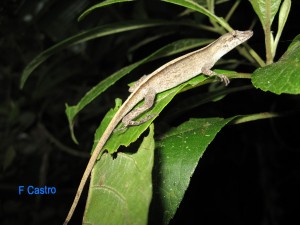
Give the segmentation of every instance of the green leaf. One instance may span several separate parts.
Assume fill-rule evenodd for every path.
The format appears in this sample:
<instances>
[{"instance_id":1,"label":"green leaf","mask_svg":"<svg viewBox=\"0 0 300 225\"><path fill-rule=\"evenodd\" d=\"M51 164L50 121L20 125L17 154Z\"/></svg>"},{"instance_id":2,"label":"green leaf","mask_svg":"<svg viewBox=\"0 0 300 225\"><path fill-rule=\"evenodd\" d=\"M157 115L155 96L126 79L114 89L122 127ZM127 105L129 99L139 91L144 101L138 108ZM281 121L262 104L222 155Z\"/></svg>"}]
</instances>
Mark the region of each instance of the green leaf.
<instances>
[{"instance_id":1,"label":"green leaf","mask_svg":"<svg viewBox=\"0 0 300 225\"><path fill-rule=\"evenodd\" d=\"M211 12L206 8L191 0L162 0L165 2L171 3L185 7L189 9L191 9L201 13L207 16L212 20L219 23L220 25L226 29L226 30L231 31L233 30L223 18L217 16Z\"/></svg>"},{"instance_id":2,"label":"green leaf","mask_svg":"<svg viewBox=\"0 0 300 225\"><path fill-rule=\"evenodd\" d=\"M138 126L131 126L127 128L125 132L117 132L113 133L103 148L107 150L111 154L117 151L118 148L122 145L127 147L133 142L137 140L137 139L148 127L164 108L175 96L179 92L184 88L190 85L195 86L207 79L209 77L201 76L197 76L189 81L174 88L158 94L156 97L155 105L148 111L137 118L137 120L146 115L146 114L155 115L150 120ZM102 135L110 121L121 105L121 101L117 100L115 109L108 112L102 121L95 134L93 150ZM139 107L144 102L142 102L135 107ZM121 123L118 128L119 128L123 125Z\"/></svg>"},{"instance_id":3,"label":"green leaf","mask_svg":"<svg viewBox=\"0 0 300 225\"><path fill-rule=\"evenodd\" d=\"M91 7L85 11L79 16L78 21L80 21L87 15L92 11L98 8L105 7L103 6L108 6L114 4L124 2L135 1L133 0L106 0Z\"/></svg>"},{"instance_id":4,"label":"green leaf","mask_svg":"<svg viewBox=\"0 0 300 225\"><path fill-rule=\"evenodd\" d=\"M250 4L251 3L254 10L258 16L262 25L264 29L265 30L270 28L274 19L275 16L278 11L281 1L282 0L250 0Z\"/></svg>"},{"instance_id":5,"label":"green leaf","mask_svg":"<svg viewBox=\"0 0 300 225\"><path fill-rule=\"evenodd\" d=\"M120 146L128 147L131 143L136 141L139 137L148 127L166 106L179 92L188 90L204 84L204 81L211 78L203 75L200 75L176 87L161 93L157 94L155 103L153 107L149 110L136 119L138 120L145 115L155 115L150 120L138 126L129 126L125 132L114 132L106 143L103 148L107 150L111 154L117 151ZM94 144L92 149L94 149L106 128L116 112L117 112L122 103L120 99L116 99L116 108L110 110L105 116L97 129L95 133ZM236 75L232 72L222 70L223 74L231 74L233 78ZM143 101L135 107L136 108L143 104ZM121 128L123 124L120 124L117 129L117 130ZM232 91L227 89L228 92ZM206 100L203 104L208 101ZM225 94L226 92L221 92Z\"/></svg>"},{"instance_id":6,"label":"green leaf","mask_svg":"<svg viewBox=\"0 0 300 225\"><path fill-rule=\"evenodd\" d=\"M152 205L162 205L162 208L153 207L154 212L152 213L157 215L163 213L162 221L156 221L157 224L163 224L167 225L174 216L180 204L189 185L192 176L201 158L208 146L214 139L224 126L228 125L228 123L244 123L261 119L274 118L278 116L277 114L269 113L260 113L258 114L240 116L235 116L226 119L220 118L210 118L192 119L171 130L160 138L160 140L156 142L156 158L159 162L155 162L154 173L153 193L154 193Z\"/></svg>"},{"instance_id":7,"label":"green leaf","mask_svg":"<svg viewBox=\"0 0 300 225\"><path fill-rule=\"evenodd\" d=\"M291 94L300 94L300 35L298 35L293 41L283 56L279 60L278 62L272 64L262 68L257 69L253 74L252 81L255 87L263 90L264 91L268 91L272 92L276 94L286 93Z\"/></svg>"},{"instance_id":8,"label":"green leaf","mask_svg":"<svg viewBox=\"0 0 300 225\"><path fill-rule=\"evenodd\" d=\"M158 165L156 165L158 172L158 181L152 185L154 185L154 192L159 194L155 196L154 205L156 201L160 201L162 205L163 220L163 224L168 224L169 222L174 216L179 205L183 198L184 194L188 187L192 176L199 161L207 147L212 141L220 130L229 122L235 118L235 117L227 119L216 118L192 119L171 130L162 137L157 143Z\"/></svg>"},{"instance_id":9,"label":"green leaf","mask_svg":"<svg viewBox=\"0 0 300 225\"><path fill-rule=\"evenodd\" d=\"M291 0L284 0L280 9L278 20L278 33L280 33L281 34L286 22L290 11L291 5Z\"/></svg>"},{"instance_id":10,"label":"green leaf","mask_svg":"<svg viewBox=\"0 0 300 225\"><path fill-rule=\"evenodd\" d=\"M134 69L143 64L152 60L171 55L193 48L202 46L211 42L213 40L203 39L183 39L185 40L180 40L173 43L167 45L145 58L135 63L123 68L111 75L107 78L99 83L89 91L85 95L76 105L72 106L66 105L66 113L69 123L69 127L74 141L77 142L73 130L73 123L74 119L79 112L86 106L113 84L124 76L131 72Z\"/></svg>"},{"instance_id":11,"label":"green leaf","mask_svg":"<svg viewBox=\"0 0 300 225\"><path fill-rule=\"evenodd\" d=\"M277 48L278 43L282 33L284 27L288 17L290 11L291 5L291 0L284 0L284 1L281 6L278 19L278 28L275 39L274 44L274 50L278 49ZM275 52L273 54L275 57Z\"/></svg>"},{"instance_id":12,"label":"green leaf","mask_svg":"<svg viewBox=\"0 0 300 225\"><path fill-rule=\"evenodd\" d=\"M148 211L152 196L152 173L154 154L154 137L153 126L150 126L150 133L143 141L136 154L130 154L118 153L116 158L114 158L109 154L103 154L101 158L94 167L91 177L91 182L85 211L83 220L83 224L96 225L146 225L148 221Z\"/></svg>"},{"instance_id":13,"label":"green leaf","mask_svg":"<svg viewBox=\"0 0 300 225\"><path fill-rule=\"evenodd\" d=\"M234 119L231 124L239 124L254 121L265 119L269 119L274 118L281 116L284 116L284 114L281 114L273 112L260 112L262 113L248 114L250 115L239 116Z\"/></svg>"},{"instance_id":14,"label":"green leaf","mask_svg":"<svg viewBox=\"0 0 300 225\"><path fill-rule=\"evenodd\" d=\"M150 27L166 25L171 23L163 21L152 21L135 21L123 22L112 24L105 25L96 27L80 33L76 35L70 37L58 43L46 50L41 53L32 60L25 68L21 76L20 84L20 88L23 88L25 83L31 74L36 68L50 57L64 49L73 45L97 38L105 36L133 30L146 28Z\"/></svg>"}]
</instances>

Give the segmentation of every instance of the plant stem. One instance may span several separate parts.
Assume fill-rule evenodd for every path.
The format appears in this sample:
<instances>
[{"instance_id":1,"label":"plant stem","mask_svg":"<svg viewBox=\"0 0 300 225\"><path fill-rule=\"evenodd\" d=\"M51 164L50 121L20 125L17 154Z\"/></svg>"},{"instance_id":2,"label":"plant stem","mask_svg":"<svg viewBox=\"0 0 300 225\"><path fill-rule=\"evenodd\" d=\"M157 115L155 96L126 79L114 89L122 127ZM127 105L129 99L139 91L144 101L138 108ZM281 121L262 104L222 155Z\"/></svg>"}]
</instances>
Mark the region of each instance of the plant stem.
<instances>
[{"instance_id":1,"label":"plant stem","mask_svg":"<svg viewBox=\"0 0 300 225\"><path fill-rule=\"evenodd\" d=\"M265 33L265 37L266 53L266 64L268 65L272 63L273 62L272 49L271 51L272 46L271 43L272 37L270 27L271 29L271 11L270 13L271 8L271 4L270 0L266 0L266 17L264 33Z\"/></svg>"}]
</instances>

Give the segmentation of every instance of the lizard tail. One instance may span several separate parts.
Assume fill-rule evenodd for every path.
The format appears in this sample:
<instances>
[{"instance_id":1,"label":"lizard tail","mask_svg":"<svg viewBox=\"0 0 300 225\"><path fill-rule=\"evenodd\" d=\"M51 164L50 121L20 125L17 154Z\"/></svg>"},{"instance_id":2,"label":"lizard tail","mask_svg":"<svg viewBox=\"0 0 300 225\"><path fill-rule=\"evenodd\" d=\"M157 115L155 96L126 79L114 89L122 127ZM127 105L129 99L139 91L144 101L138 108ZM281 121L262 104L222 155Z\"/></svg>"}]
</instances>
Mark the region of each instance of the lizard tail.
<instances>
[{"instance_id":1,"label":"lizard tail","mask_svg":"<svg viewBox=\"0 0 300 225\"><path fill-rule=\"evenodd\" d=\"M101 150L103 149L100 149L99 154L92 154L92 155L89 161L86 169L81 180L76 194L71 207L65 220L64 225L67 225L71 218L79 201L81 195L86 182L90 174L91 170L90 168L94 168L93 167L96 162L98 155L102 152ZM98 146L102 148L104 146ZM96 152L96 149L95 150Z\"/></svg>"},{"instance_id":2,"label":"lizard tail","mask_svg":"<svg viewBox=\"0 0 300 225\"><path fill-rule=\"evenodd\" d=\"M109 124L107 128L100 139L93 152L88 163L81 180L71 207L70 209L63 225L67 225L71 218L79 201L81 195L84 187L91 172L96 162L99 155L103 153L103 147L113 132L114 129L120 121L120 117L115 115Z\"/></svg>"}]
</instances>

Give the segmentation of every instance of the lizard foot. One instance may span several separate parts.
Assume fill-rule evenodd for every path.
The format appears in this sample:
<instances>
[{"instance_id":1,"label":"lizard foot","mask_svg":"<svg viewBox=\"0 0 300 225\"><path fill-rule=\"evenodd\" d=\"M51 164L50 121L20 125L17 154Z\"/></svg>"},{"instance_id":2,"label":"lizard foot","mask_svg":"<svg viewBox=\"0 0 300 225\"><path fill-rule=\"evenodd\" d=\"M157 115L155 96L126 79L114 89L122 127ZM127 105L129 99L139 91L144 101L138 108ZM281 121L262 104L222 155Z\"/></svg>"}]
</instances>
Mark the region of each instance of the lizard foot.
<instances>
[{"instance_id":1,"label":"lizard foot","mask_svg":"<svg viewBox=\"0 0 300 225\"><path fill-rule=\"evenodd\" d=\"M222 83L223 81L226 87L230 82L229 78L225 75L223 74L217 74L217 75L220 79Z\"/></svg>"},{"instance_id":2,"label":"lizard foot","mask_svg":"<svg viewBox=\"0 0 300 225\"><path fill-rule=\"evenodd\" d=\"M124 133L126 131L127 127L128 126L122 125L121 127L117 128L116 127L113 131L113 133Z\"/></svg>"},{"instance_id":3,"label":"lizard foot","mask_svg":"<svg viewBox=\"0 0 300 225\"><path fill-rule=\"evenodd\" d=\"M157 113L153 114L148 114L143 118L138 121L133 121L133 120L128 122L125 126L137 126L146 122L151 119L157 115Z\"/></svg>"}]
</instances>

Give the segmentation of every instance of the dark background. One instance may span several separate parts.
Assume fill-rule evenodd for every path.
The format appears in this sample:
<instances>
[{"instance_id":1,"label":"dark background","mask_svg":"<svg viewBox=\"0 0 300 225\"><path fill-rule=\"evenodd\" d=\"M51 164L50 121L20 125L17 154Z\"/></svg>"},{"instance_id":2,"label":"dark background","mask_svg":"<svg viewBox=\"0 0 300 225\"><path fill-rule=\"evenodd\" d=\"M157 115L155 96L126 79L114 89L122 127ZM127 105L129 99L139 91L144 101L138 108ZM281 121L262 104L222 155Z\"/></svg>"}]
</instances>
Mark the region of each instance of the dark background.
<instances>
[{"instance_id":1,"label":"dark background","mask_svg":"<svg viewBox=\"0 0 300 225\"><path fill-rule=\"evenodd\" d=\"M148 73L171 58L156 61L141 67L112 87L83 111L76 121L75 132L80 144L74 144L71 139L66 117L64 113L66 103L73 106L93 86L110 74L125 66L142 58L168 43L183 38L217 38L218 36L209 32L185 26L142 29L96 39L67 49L50 58L35 71L22 90L18 89L21 74L27 63L41 52L62 40L83 30L103 24L134 19L153 19L182 20L177 16L184 8L157 1L141 1L112 6L95 11L80 23L76 20L82 11L96 3L92 1L68 0L21 1L3 0L0 4L0 158L0 224L62 224L75 194L78 184L88 160L94 132L105 112L114 105L114 100L117 96L124 100L128 95L127 83L137 80L144 72ZM276 225L287 224L300 224L299 202L300 178L299 116L300 96L266 93L253 88L249 90L227 96L221 101L202 105L174 119L168 120L168 114L178 107L184 107L184 102L208 90L199 88L177 96L159 117L155 124L157 134L161 134L170 127L177 125L191 117L227 117L238 115L272 111L282 113L282 117L226 127L219 133L202 158L192 179L191 184L171 224L250 224ZM278 48L276 60L282 55L295 36L299 34L299 17L300 1L293 1L291 11ZM230 21L231 26L240 30L248 29L256 17L249 2L243 0ZM57 188L57 194L38 196L18 195L18 185L53 186ZM264 59L264 36L258 20L253 28L254 35L248 42ZM167 32L171 33L131 53L130 48L143 39ZM71 224L80 224L86 195L81 200ZM233 1L216 6L216 15L225 16ZM208 24L207 19L198 14L190 14L183 18ZM251 73L256 68L245 63L235 70ZM250 81L236 80L229 85L232 87L250 84ZM238 57L237 51L230 53L228 57ZM276 31L276 16L273 26ZM222 65L216 68L227 68Z\"/></svg>"}]
</instances>

